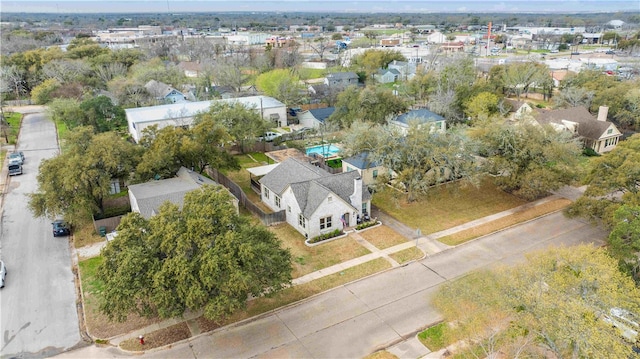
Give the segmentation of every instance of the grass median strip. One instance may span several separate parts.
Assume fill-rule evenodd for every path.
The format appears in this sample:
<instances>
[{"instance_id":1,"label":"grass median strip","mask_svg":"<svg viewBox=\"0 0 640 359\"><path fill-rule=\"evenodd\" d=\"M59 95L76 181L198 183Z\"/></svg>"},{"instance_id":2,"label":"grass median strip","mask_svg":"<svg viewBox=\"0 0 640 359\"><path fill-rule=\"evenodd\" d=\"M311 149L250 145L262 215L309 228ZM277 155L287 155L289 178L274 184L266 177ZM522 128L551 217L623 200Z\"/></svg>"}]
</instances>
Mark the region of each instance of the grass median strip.
<instances>
[{"instance_id":1,"label":"grass median strip","mask_svg":"<svg viewBox=\"0 0 640 359\"><path fill-rule=\"evenodd\" d=\"M128 339L120 343L120 348L131 351L142 351L160 347L182 340L189 338L191 334L186 322L182 322L144 335L144 344L141 344L139 338L134 338Z\"/></svg>"},{"instance_id":2,"label":"grass median strip","mask_svg":"<svg viewBox=\"0 0 640 359\"><path fill-rule=\"evenodd\" d=\"M538 217L550 213L566 208L572 202L567 199L557 199L542 204L495 220L490 222L467 229L438 239L439 241L448 245L457 245L468 241L509 227Z\"/></svg>"},{"instance_id":3,"label":"grass median strip","mask_svg":"<svg viewBox=\"0 0 640 359\"><path fill-rule=\"evenodd\" d=\"M401 251L389 254L389 256L401 265L410 261L415 260L422 258L425 254L421 250L416 247L411 247Z\"/></svg>"}]
</instances>

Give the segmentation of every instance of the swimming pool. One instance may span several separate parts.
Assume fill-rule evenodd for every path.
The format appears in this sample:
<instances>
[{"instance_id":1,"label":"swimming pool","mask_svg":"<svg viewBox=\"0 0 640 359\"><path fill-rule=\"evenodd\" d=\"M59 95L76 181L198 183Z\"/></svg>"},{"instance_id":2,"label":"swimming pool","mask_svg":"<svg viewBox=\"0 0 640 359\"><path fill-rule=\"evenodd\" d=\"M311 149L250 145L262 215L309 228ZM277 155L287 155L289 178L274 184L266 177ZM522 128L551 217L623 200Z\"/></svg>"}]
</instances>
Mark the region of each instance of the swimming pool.
<instances>
[{"instance_id":1,"label":"swimming pool","mask_svg":"<svg viewBox=\"0 0 640 359\"><path fill-rule=\"evenodd\" d=\"M335 156L340 152L340 148L334 145L330 144L326 144L324 145L320 145L309 147L306 148L306 155L310 156L311 155L315 154L321 156L331 157Z\"/></svg>"}]
</instances>

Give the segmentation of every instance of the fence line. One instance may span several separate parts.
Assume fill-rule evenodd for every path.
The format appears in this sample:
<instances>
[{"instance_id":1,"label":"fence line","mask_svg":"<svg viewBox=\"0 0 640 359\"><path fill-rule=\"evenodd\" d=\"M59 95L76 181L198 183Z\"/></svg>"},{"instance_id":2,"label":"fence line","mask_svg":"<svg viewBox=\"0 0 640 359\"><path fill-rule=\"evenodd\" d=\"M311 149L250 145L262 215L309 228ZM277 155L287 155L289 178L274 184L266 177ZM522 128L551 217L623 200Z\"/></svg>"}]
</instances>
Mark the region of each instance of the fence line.
<instances>
[{"instance_id":1,"label":"fence line","mask_svg":"<svg viewBox=\"0 0 640 359\"><path fill-rule=\"evenodd\" d=\"M207 168L207 172L211 178L228 189L238 200L240 205L248 210L258 216L263 223L268 226L286 221L286 214L285 210L272 213L266 213L249 199L239 185L234 182L215 168Z\"/></svg>"}]
</instances>

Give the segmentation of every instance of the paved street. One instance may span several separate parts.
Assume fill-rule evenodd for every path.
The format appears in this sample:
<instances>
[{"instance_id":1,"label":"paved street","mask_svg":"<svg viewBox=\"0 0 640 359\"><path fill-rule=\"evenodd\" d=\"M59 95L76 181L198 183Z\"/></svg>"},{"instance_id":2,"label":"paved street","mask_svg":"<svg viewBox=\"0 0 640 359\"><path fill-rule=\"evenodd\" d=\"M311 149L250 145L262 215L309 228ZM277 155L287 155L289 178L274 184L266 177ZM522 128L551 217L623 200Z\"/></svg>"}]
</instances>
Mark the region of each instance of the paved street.
<instances>
[{"instance_id":1,"label":"paved street","mask_svg":"<svg viewBox=\"0 0 640 359\"><path fill-rule=\"evenodd\" d=\"M141 356L147 358L360 358L380 349L413 337L421 329L439 320L440 316L429 304L429 299L442 283L460 277L474 270L502 264L511 264L522 260L527 252L555 245L573 245L579 243L602 244L607 233L582 221L565 218L562 213L555 213L437 254L420 261L342 286L299 303L260 317L199 336L165 350L151 351ZM107 358L128 356L112 348L89 347L60 355L65 358L101 357Z\"/></svg>"},{"instance_id":2,"label":"paved street","mask_svg":"<svg viewBox=\"0 0 640 359\"><path fill-rule=\"evenodd\" d=\"M58 150L54 125L41 114L29 114L24 119L17 148L25 153L24 175L9 177L7 185L7 193L3 200L3 208L0 239L0 255L7 267L6 286L0 292L0 326L2 333L0 352L2 358L38 358L52 356L72 347L80 341L76 303L76 294L71 266L71 260L68 239L64 237L53 239L50 221L42 218L34 219L27 207L27 194L36 191L36 178L39 164L42 159L54 156Z\"/></svg>"}]
</instances>

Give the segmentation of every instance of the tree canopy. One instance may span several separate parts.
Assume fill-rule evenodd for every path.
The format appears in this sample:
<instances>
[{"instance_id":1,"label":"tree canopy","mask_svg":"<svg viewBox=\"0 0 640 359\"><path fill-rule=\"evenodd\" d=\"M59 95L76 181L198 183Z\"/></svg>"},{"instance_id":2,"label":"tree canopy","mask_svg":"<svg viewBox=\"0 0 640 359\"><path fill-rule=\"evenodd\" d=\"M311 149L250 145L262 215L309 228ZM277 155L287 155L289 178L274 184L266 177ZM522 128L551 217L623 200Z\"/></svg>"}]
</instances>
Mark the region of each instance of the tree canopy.
<instances>
[{"instance_id":1,"label":"tree canopy","mask_svg":"<svg viewBox=\"0 0 640 359\"><path fill-rule=\"evenodd\" d=\"M371 88L359 89L354 86L350 86L338 95L334 113L328 119L329 122L340 128L349 128L354 121L360 120L380 124L385 124L389 116L401 113L407 110L407 103L399 97L393 95L391 91L383 88Z\"/></svg>"},{"instance_id":2,"label":"tree canopy","mask_svg":"<svg viewBox=\"0 0 640 359\"><path fill-rule=\"evenodd\" d=\"M528 200L539 198L547 193L571 182L576 176L578 160L582 150L580 144L566 132L559 132L551 127L523 123L518 125L504 124L493 121L488 121L475 127L468 134L480 142L480 154L487 158L485 165L489 172L496 175L496 181L501 188L506 191Z\"/></svg>"},{"instance_id":3,"label":"tree canopy","mask_svg":"<svg viewBox=\"0 0 640 359\"><path fill-rule=\"evenodd\" d=\"M65 144L63 153L55 157L43 160L40 165L37 177L38 187L37 191L29 195L29 207L36 217L51 217L64 216L72 225L93 214L100 214L104 211L103 200L110 192L112 179L127 179L137 163L139 156L139 148L123 139L113 132L95 134L93 127L78 127L65 138Z\"/></svg>"},{"instance_id":4,"label":"tree canopy","mask_svg":"<svg viewBox=\"0 0 640 359\"><path fill-rule=\"evenodd\" d=\"M442 313L447 323L446 336L449 342L462 342L467 345L456 346L456 351L463 355L470 355L475 349L480 357L494 358L499 356L511 358L530 357L587 358L634 358L631 344L624 339L621 325L613 326L615 312L633 313L636 322L640 311L640 291L629 277L619 272L615 260L603 249L582 245L576 247L548 249L528 256L527 261L514 267L479 272L444 286L435 296L434 304Z\"/></svg>"},{"instance_id":5,"label":"tree canopy","mask_svg":"<svg viewBox=\"0 0 640 359\"><path fill-rule=\"evenodd\" d=\"M380 181L392 181L398 183L407 193L408 201L414 201L418 195L426 193L433 185L457 179L463 179L470 183L475 183L475 178L478 173L473 155L475 151L472 144L462 132L455 129L450 129L446 132L440 132L432 129L425 125L419 125L411 121L408 131L405 135L393 125L372 125L362 122L356 122L344 139L345 146L353 153L367 152L369 161L378 164L388 170L390 174L379 174Z\"/></svg>"},{"instance_id":6,"label":"tree canopy","mask_svg":"<svg viewBox=\"0 0 640 359\"><path fill-rule=\"evenodd\" d=\"M206 318L216 320L245 307L249 295L258 296L278 290L291 281L291 256L288 250L281 248L279 240L263 226L255 226L238 216L229 200L229 193L221 187L208 185L186 194L182 211L177 205L166 202L156 215L147 220L135 212L125 216L118 228L118 236L107 244L102 253L104 260L98 269L98 278L104 282L103 301L99 307L109 318L124 321L131 312L146 316L175 317L182 315L188 309L194 311L203 310Z\"/></svg>"},{"instance_id":7,"label":"tree canopy","mask_svg":"<svg viewBox=\"0 0 640 359\"><path fill-rule=\"evenodd\" d=\"M303 96L301 96L305 89L301 83L299 77L291 72L289 69L275 69L259 75L256 79L256 85L258 89L266 94L279 100L288 106L297 105L301 104L303 101Z\"/></svg>"},{"instance_id":8,"label":"tree canopy","mask_svg":"<svg viewBox=\"0 0 640 359\"><path fill-rule=\"evenodd\" d=\"M214 103L207 112L198 114L195 119L196 123L203 122L220 124L227 129L232 140L238 142L244 150L245 142L254 140L263 134L268 129L269 125L255 109L249 108L240 103Z\"/></svg>"}]
</instances>

